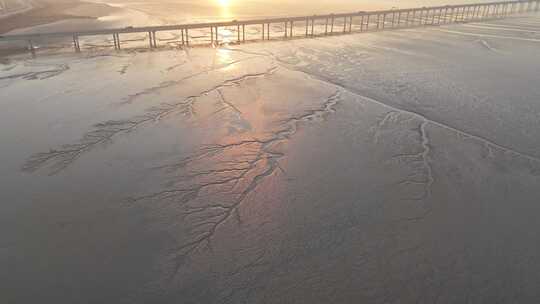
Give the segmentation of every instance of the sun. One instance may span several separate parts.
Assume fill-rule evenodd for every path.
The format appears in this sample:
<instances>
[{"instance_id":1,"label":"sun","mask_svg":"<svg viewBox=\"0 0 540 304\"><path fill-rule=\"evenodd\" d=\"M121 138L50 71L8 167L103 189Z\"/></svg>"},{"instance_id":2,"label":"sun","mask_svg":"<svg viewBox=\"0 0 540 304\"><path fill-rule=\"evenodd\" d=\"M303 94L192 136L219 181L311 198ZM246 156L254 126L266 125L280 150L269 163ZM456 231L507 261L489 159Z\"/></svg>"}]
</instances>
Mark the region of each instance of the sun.
<instances>
[{"instance_id":1,"label":"sun","mask_svg":"<svg viewBox=\"0 0 540 304\"><path fill-rule=\"evenodd\" d=\"M225 7L229 6L230 2L230 0L218 0L218 2L221 7Z\"/></svg>"}]
</instances>

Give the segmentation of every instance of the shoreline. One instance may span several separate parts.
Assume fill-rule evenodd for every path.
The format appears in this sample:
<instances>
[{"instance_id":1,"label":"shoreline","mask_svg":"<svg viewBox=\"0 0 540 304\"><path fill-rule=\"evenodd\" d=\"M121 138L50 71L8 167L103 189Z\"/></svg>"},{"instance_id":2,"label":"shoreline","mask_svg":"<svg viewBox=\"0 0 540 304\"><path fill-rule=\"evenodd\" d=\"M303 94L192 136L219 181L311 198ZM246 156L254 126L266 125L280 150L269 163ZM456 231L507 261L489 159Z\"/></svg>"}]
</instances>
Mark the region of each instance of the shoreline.
<instances>
[{"instance_id":1,"label":"shoreline","mask_svg":"<svg viewBox=\"0 0 540 304\"><path fill-rule=\"evenodd\" d=\"M27 2L21 7L20 7L13 9L9 9L3 8L0 12L0 20L14 16L25 13L35 8L35 3L31 0Z\"/></svg>"},{"instance_id":2,"label":"shoreline","mask_svg":"<svg viewBox=\"0 0 540 304\"><path fill-rule=\"evenodd\" d=\"M117 9L105 4L95 3L76 0L66 0L58 2L53 0L44 0L37 3L37 5L27 11L0 19L0 34L5 34L13 31L30 28L37 26L49 24L60 21L72 19L87 19L94 20L108 15Z\"/></svg>"},{"instance_id":3,"label":"shoreline","mask_svg":"<svg viewBox=\"0 0 540 304\"><path fill-rule=\"evenodd\" d=\"M0 19L0 35L16 31L38 31L37 27L48 25L58 22L70 20L87 20L91 21L96 20L101 17L107 16L119 9L106 4L89 2L78 0L63 0L59 1L53 0L41 0L39 1L34 1L35 6L24 12L5 17ZM0 45L0 58L4 59L9 56L27 52L27 46L19 43Z\"/></svg>"}]
</instances>

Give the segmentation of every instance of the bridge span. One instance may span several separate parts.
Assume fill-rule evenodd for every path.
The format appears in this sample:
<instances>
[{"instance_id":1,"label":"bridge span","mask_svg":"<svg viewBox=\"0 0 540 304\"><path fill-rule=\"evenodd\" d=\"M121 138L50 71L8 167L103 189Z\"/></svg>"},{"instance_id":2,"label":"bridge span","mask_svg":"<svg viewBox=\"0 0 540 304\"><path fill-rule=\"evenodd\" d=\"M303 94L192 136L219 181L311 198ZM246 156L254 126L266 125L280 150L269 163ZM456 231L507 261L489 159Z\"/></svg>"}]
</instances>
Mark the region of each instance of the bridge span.
<instances>
[{"instance_id":1,"label":"bridge span","mask_svg":"<svg viewBox=\"0 0 540 304\"><path fill-rule=\"evenodd\" d=\"M118 50L122 49L124 42L121 36L129 34L144 34L149 48L158 48L158 34L168 32L175 33L175 42L178 46L187 47L194 45L217 45L223 43L244 43L248 41L262 41L276 39L306 38L322 36L425 26L434 26L455 23L475 22L485 20L508 17L514 15L540 11L540 0L515 0L483 3L386 10L306 16L287 17L221 22L186 24L159 26L133 27L117 28L72 32L56 32L33 34L9 35L0 36L0 42L6 43L20 41L27 42L29 52L36 54L35 42L47 43L59 38L70 39L74 50L79 53L82 48L81 37L104 36L110 37L110 47Z\"/></svg>"}]
</instances>

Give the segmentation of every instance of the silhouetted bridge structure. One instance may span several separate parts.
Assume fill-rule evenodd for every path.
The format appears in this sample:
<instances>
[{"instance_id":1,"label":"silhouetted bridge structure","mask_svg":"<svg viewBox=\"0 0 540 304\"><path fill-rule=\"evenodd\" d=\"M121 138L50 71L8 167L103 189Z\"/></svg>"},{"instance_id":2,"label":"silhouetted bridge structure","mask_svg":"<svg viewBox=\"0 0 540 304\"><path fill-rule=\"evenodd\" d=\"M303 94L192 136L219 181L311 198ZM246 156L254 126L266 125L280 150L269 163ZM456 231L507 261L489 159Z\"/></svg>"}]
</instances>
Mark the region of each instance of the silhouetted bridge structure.
<instances>
[{"instance_id":1,"label":"silhouetted bridge structure","mask_svg":"<svg viewBox=\"0 0 540 304\"><path fill-rule=\"evenodd\" d=\"M81 37L100 36L112 37L109 41L111 46L120 51L123 43L135 40L129 39L123 40L121 36L133 34L144 34L144 38L138 38L139 42L144 40L150 48L157 48L160 40L156 38L159 33L170 32L176 38L165 40L168 44L172 41L180 46L188 46L198 44L243 43L247 41L254 41L321 36L414 27L479 21L489 19L503 18L512 15L536 11L540 11L540 0L517 0L508 1L402 9L398 9L375 11L364 11L352 13L290 17L272 18L252 20L175 25L119 28L72 32L59 32L0 36L0 42L27 41L30 52L35 53L35 42L48 42L59 38L72 40L73 46L76 52L81 52Z\"/></svg>"}]
</instances>

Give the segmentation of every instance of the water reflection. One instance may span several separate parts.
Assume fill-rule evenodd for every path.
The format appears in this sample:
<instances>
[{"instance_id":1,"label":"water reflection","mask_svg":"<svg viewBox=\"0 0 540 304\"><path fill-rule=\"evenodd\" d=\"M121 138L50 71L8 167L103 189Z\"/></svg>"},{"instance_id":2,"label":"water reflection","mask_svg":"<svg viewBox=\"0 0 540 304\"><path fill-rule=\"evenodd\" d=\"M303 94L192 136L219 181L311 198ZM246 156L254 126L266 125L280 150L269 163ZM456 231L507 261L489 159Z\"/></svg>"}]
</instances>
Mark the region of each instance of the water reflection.
<instances>
[{"instance_id":1,"label":"water reflection","mask_svg":"<svg viewBox=\"0 0 540 304\"><path fill-rule=\"evenodd\" d=\"M226 44L230 43L235 41L235 33L231 30L226 28L224 29L220 29L219 35L220 41ZM227 59L230 59L230 55L229 58ZM229 51L226 52L229 53Z\"/></svg>"}]
</instances>

